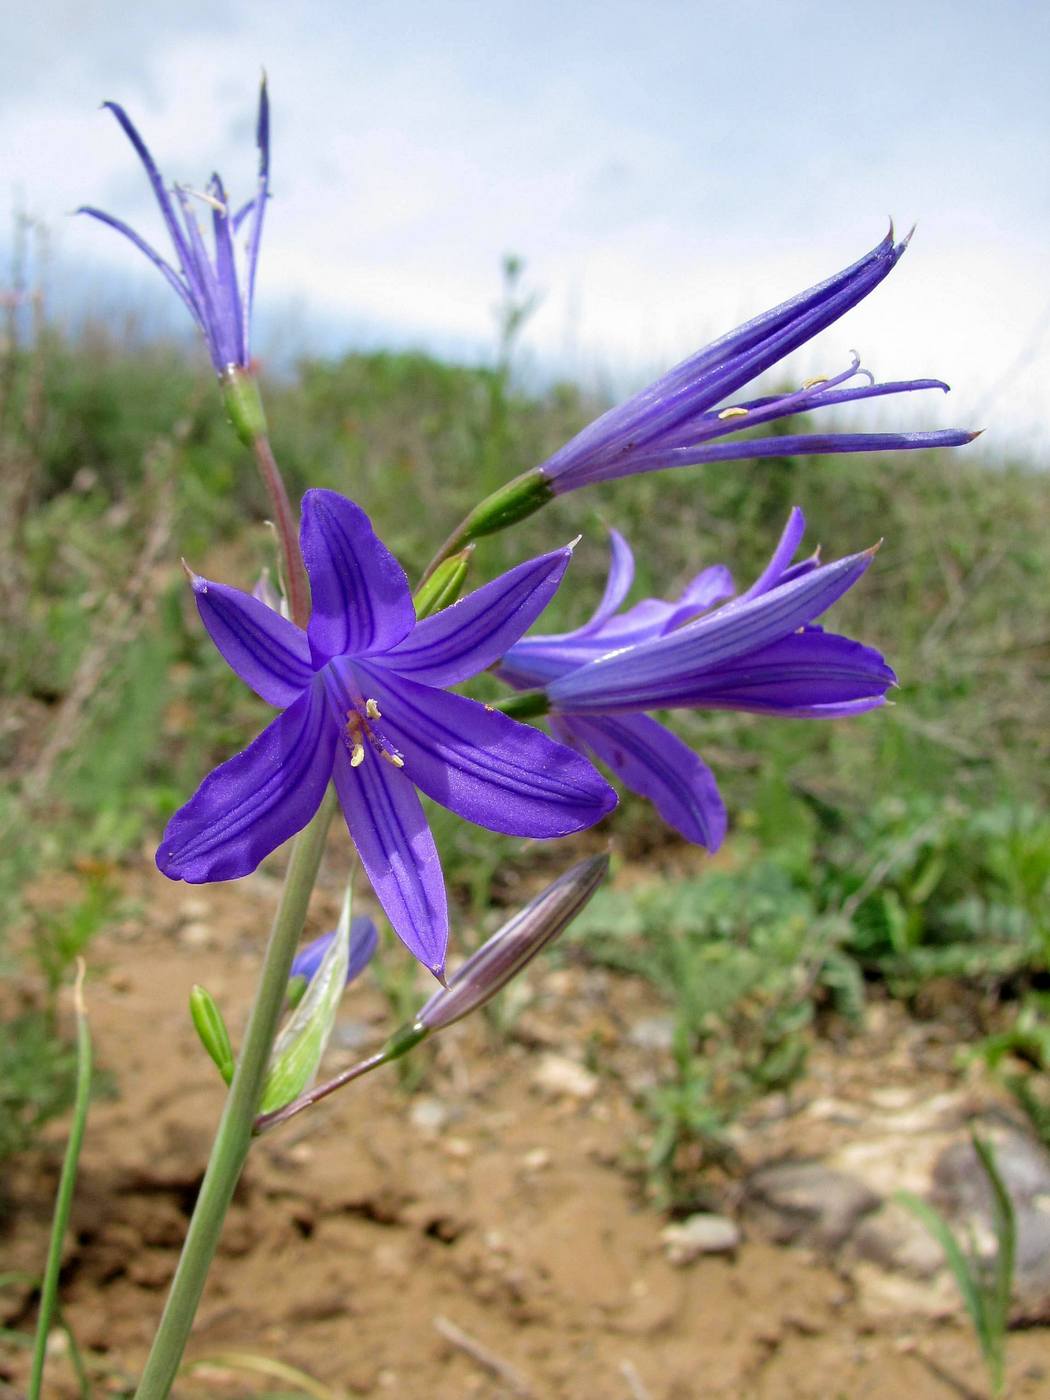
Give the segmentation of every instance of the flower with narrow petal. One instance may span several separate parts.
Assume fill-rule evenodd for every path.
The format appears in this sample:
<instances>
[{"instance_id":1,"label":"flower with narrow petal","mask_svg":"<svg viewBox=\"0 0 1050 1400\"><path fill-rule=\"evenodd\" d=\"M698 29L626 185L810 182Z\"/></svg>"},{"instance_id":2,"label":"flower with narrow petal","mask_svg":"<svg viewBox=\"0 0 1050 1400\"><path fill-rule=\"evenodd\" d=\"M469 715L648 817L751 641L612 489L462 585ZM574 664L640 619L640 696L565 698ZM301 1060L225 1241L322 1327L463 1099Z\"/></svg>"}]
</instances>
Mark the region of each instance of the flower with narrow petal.
<instances>
[{"instance_id":1,"label":"flower with narrow petal","mask_svg":"<svg viewBox=\"0 0 1050 1400\"><path fill-rule=\"evenodd\" d=\"M877 383L855 355L848 368L830 378L811 380L793 393L767 396L719 407L739 390L838 319L870 293L890 273L906 249L908 239L894 244L892 229L879 244L850 267L741 326L694 354L624 403L604 414L534 470L535 476L557 495L592 483L665 468L710 462L805 454L900 450L964 445L976 435L962 430L897 433L838 433L740 437L740 433L786 417L859 400L927 389L947 391L949 386L935 378ZM523 492L533 472L519 479Z\"/></svg>"},{"instance_id":2,"label":"flower with narrow petal","mask_svg":"<svg viewBox=\"0 0 1050 1400\"><path fill-rule=\"evenodd\" d=\"M896 676L877 651L812 624L859 579L871 563L871 550L821 566L817 554L792 565L805 529L803 513L795 507L767 568L747 591L737 596L728 570L719 565L701 571L674 602L648 599L617 615L633 579L633 556L623 536L611 531L612 562L604 596L591 620L575 631L555 636L530 636L517 643L500 663L499 676L519 689L540 688L547 694L552 731L561 739L597 756L630 788L653 802L665 821L690 841L715 850L726 831L726 812L711 770L676 736L644 712L653 709L693 708L735 710L788 717L842 718L880 706Z\"/></svg>"},{"instance_id":3,"label":"flower with narrow petal","mask_svg":"<svg viewBox=\"0 0 1050 1400\"><path fill-rule=\"evenodd\" d=\"M439 858L415 788L466 819L504 834L544 838L566 835L597 823L615 804L615 793L580 754L477 702L444 691L495 663L536 619L560 584L572 551L566 547L523 563L444 610L417 623L407 579L358 506L333 491L311 490L302 499L301 545L312 592L312 616L305 632L247 592L193 577L198 612L221 654L243 681L282 712L247 749L218 767L170 821L157 854L157 866L171 878L196 883L241 877L312 819L333 776L348 827L370 881L394 929L417 957L441 978L449 923Z\"/></svg>"},{"instance_id":4,"label":"flower with narrow petal","mask_svg":"<svg viewBox=\"0 0 1050 1400\"><path fill-rule=\"evenodd\" d=\"M145 171L174 250L174 264L166 259L125 222L95 207L83 206L78 210L118 231L148 258L182 300L205 339L214 368L220 376L250 365L250 328L256 275L269 183L269 108L265 78L261 85L256 130L259 159L257 187L253 198L233 212L220 176L213 174L203 194L178 185L169 191L143 139L123 108L115 102L104 103L129 139ZM192 200L202 202L211 214L213 250L209 252ZM243 272L238 276L234 240L244 225L247 229Z\"/></svg>"}]
</instances>

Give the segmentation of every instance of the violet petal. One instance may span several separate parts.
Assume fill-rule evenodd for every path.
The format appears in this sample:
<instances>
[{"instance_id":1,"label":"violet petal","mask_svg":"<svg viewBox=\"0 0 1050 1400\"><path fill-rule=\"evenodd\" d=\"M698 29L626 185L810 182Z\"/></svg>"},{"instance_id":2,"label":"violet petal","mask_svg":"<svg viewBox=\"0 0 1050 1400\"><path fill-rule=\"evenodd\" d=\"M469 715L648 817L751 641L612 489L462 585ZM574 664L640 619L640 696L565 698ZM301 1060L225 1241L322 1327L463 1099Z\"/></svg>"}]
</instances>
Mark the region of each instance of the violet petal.
<instances>
[{"instance_id":1,"label":"violet petal","mask_svg":"<svg viewBox=\"0 0 1050 1400\"><path fill-rule=\"evenodd\" d=\"M331 774L337 732L330 719L321 683L315 681L242 752L225 762L206 777L194 795L169 821L156 856L157 867L170 878L195 883L232 879L251 873L267 855L308 824L319 806Z\"/></svg>"},{"instance_id":2,"label":"violet petal","mask_svg":"<svg viewBox=\"0 0 1050 1400\"><path fill-rule=\"evenodd\" d=\"M616 805L615 792L587 761L539 731L466 698L433 689L382 669L359 664L356 668L368 677L369 692L375 694L382 712L382 733L404 758L404 773L433 799L468 820L503 834L537 837L559 837L595 824Z\"/></svg>"},{"instance_id":3,"label":"violet petal","mask_svg":"<svg viewBox=\"0 0 1050 1400\"><path fill-rule=\"evenodd\" d=\"M307 632L316 665L337 656L387 651L411 632L415 619L407 578L399 563L376 536L368 518L358 505L333 491L313 488L302 497L301 547L311 586L312 612Z\"/></svg>"},{"instance_id":4,"label":"violet petal","mask_svg":"<svg viewBox=\"0 0 1050 1400\"><path fill-rule=\"evenodd\" d=\"M239 677L267 702L282 707L290 705L310 682L314 674L306 634L259 599L234 588L193 575L192 583L198 611L214 643L226 661Z\"/></svg>"},{"instance_id":5,"label":"violet petal","mask_svg":"<svg viewBox=\"0 0 1050 1400\"><path fill-rule=\"evenodd\" d=\"M335 783L348 828L370 882L396 934L414 955L440 979L443 975L448 935L448 913L444 881L436 846L414 786L405 773L382 761L373 750L353 769L345 750L340 746L334 765Z\"/></svg>"},{"instance_id":6,"label":"violet petal","mask_svg":"<svg viewBox=\"0 0 1050 1400\"><path fill-rule=\"evenodd\" d=\"M643 714L618 717L563 717L562 721L633 791L652 802L663 819L688 840L714 852L724 840L727 823L726 810L712 772L688 746L658 722Z\"/></svg>"}]
</instances>

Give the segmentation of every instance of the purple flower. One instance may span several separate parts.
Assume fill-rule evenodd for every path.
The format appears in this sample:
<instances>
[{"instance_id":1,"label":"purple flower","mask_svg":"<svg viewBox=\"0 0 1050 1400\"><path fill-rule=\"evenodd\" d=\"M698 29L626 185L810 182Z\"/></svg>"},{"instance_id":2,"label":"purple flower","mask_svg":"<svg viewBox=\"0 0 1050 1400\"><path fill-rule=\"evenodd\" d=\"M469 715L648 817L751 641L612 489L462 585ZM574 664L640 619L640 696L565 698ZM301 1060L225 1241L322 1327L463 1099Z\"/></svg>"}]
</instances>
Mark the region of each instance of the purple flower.
<instances>
[{"instance_id":1,"label":"purple flower","mask_svg":"<svg viewBox=\"0 0 1050 1400\"><path fill-rule=\"evenodd\" d=\"M219 650L238 675L265 700L284 710L247 749L217 768L169 823L157 854L158 867L171 878L198 883L244 876L313 817L333 776L347 824L373 887L396 932L415 955L441 978L448 932L446 895L437 852L416 789L478 825L507 834L542 838L562 836L594 824L615 805L615 794L585 759L534 729L440 687L459 683L497 661L539 615L560 583L572 552L567 547L521 564L444 611L417 623L406 577L359 507L331 490L311 490L302 499L301 545L312 592L312 616L305 632L248 593L193 577L199 614Z\"/></svg>"},{"instance_id":2,"label":"purple flower","mask_svg":"<svg viewBox=\"0 0 1050 1400\"><path fill-rule=\"evenodd\" d=\"M374 922L369 916L359 916L351 920L349 930L349 954L346 985L356 979L373 958L378 945L378 932ZM330 945L336 936L336 929L318 936L299 950L292 964L289 976L290 980L299 976L309 983L316 974Z\"/></svg>"},{"instance_id":3,"label":"purple flower","mask_svg":"<svg viewBox=\"0 0 1050 1400\"><path fill-rule=\"evenodd\" d=\"M721 403L842 316L866 296L889 274L905 250L908 239L894 245L892 227L886 238L856 263L820 284L753 319L690 357L626 402L601 416L534 471L554 495L597 482L659 469L709 462L790 455L898 450L963 445L977 434L956 430L930 432L760 436L740 437L738 433L793 415L863 399L927 389L949 390L942 381L931 379L877 383L855 355L849 367L833 377L808 381L796 392L753 399L719 409ZM523 477L520 492L533 475Z\"/></svg>"},{"instance_id":4,"label":"purple flower","mask_svg":"<svg viewBox=\"0 0 1050 1400\"><path fill-rule=\"evenodd\" d=\"M874 550L822 565L816 555L792 565L805 528L803 513L795 507L767 568L748 590L736 597L730 573L721 565L702 570L673 603L649 598L616 615L633 579L633 558L624 538L612 531L612 563L604 596L592 619L578 630L556 636L532 636L517 643L500 663L499 676L518 688L543 688L549 704L552 730L561 739L596 755L631 789L652 801L663 818L689 840L714 851L725 837L726 812L711 771L681 740L643 712L651 709L690 708L737 710L789 717L840 718L878 707L896 677L877 651L812 625L868 569Z\"/></svg>"},{"instance_id":5,"label":"purple flower","mask_svg":"<svg viewBox=\"0 0 1050 1400\"><path fill-rule=\"evenodd\" d=\"M156 266L186 306L204 336L216 372L221 376L236 368L248 368L250 357L249 338L256 272L269 184L269 111L265 78L261 86L255 139L259 152L258 186L253 198L233 213L220 176L213 174L203 194L178 185L169 192L147 147L123 108L113 101L102 104L112 112L134 148L146 172L175 253L174 266L125 223L93 206L82 206L78 211L99 220L123 234ZM209 254L192 200L197 199L210 211L214 246ZM242 281L238 279L233 239L247 221L247 233Z\"/></svg>"}]
</instances>

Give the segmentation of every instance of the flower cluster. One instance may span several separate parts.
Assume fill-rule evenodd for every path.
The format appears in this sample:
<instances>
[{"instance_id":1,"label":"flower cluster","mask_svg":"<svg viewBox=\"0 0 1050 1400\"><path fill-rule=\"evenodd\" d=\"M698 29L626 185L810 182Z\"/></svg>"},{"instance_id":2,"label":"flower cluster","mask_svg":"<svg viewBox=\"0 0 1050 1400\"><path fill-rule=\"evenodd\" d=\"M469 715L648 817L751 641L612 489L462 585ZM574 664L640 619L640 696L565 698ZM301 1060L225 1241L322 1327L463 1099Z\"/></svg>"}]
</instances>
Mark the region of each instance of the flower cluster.
<instances>
[{"instance_id":1,"label":"flower cluster","mask_svg":"<svg viewBox=\"0 0 1050 1400\"><path fill-rule=\"evenodd\" d=\"M518 689L542 688L549 706L551 729L564 742L593 753L631 789L654 803L664 820L691 841L714 851L727 830L725 809L712 773L697 755L645 710L674 708L740 710L785 717L842 718L878 707L896 676L875 650L814 625L816 619L861 578L874 556L871 550L821 566L817 554L793 564L805 530L803 512L795 507L767 567L751 587L737 596L728 570L719 564L702 570L674 601L647 599L618 614L633 580L633 557L625 539L614 530L611 535L612 561L605 592L598 609L585 625L567 634L530 636L517 643L500 662L499 675Z\"/></svg>"},{"instance_id":2,"label":"flower cluster","mask_svg":"<svg viewBox=\"0 0 1050 1400\"><path fill-rule=\"evenodd\" d=\"M753 431L788 417L865 399L948 387L935 378L877 383L856 358L839 375L809 381L793 392L728 403L743 387L845 314L881 283L906 251L891 231L853 265L721 337L591 424L551 457L480 503L436 558L446 569L416 616L406 577L357 505L329 490L306 493L299 556L292 513L267 447L265 457L293 595L295 624L266 592L252 595L194 576L199 615L227 662L261 697L283 711L246 749L216 769L170 821L157 854L158 867L171 878L199 882L241 877L313 818L332 780L362 864L397 935L443 979L449 918L440 860L416 789L472 822L514 836L559 837L597 823L615 804L615 794L585 756L591 753L655 806L686 838L714 850L725 835L726 815L714 778L699 758L646 711L704 706L808 717L841 717L880 705L894 675L878 652L814 625L870 564L871 551L823 565L814 557L792 564L804 527L796 510L766 571L738 596L724 567L706 568L673 603L650 599L619 613L634 573L628 544L613 531L613 561L605 596L590 623L570 634L524 637L560 584L572 549L556 550L519 566L449 607L467 569L464 546L533 512L555 495L601 481L676 466L782 455L958 446L972 439L967 431L766 435ZM217 174L202 193L166 185L140 134L120 105L107 102L145 169L176 256L170 262L123 221L89 205L80 210L122 233L163 273L202 331L240 437L258 446L264 429L261 400L248 370L251 311L269 182L269 108L264 81L257 116L258 184L252 199L234 213ZM548 710L553 737L447 690L491 666L511 686L536 692L533 716ZM211 210L213 244L209 251L193 202ZM244 265L238 273L234 240L245 227Z\"/></svg>"}]
</instances>

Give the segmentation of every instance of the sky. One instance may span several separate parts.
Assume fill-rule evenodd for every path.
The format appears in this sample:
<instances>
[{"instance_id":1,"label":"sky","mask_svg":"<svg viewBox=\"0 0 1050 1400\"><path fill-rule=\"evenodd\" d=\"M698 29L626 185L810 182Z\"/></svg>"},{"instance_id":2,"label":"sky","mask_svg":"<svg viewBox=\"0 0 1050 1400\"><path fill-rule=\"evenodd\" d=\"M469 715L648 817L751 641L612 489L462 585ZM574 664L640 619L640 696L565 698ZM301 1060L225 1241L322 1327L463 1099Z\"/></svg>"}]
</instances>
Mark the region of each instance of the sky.
<instances>
[{"instance_id":1,"label":"sky","mask_svg":"<svg viewBox=\"0 0 1050 1400\"><path fill-rule=\"evenodd\" d=\"M855 348L878 378L946 378L954 392L865 405L866 424L987 427L983 450L1050 449L1050 83L1050 7L1027 0L884 0L877 6L832 7L824 3L543 0L296 0L181 0L178 6L107 0L6 0L0 25L6 76L0 91L0 198L45 220L51 231L55 298L106 313L125 294L164 323L180 311L161 281L109 230L67 215L81 202L96 203L163 241L142 171L101 100L120 100L138 123L168 179L201 185L216 167L235 196L252 192L254 108L260 69L267 69L273 107L273 187L258 288L258 350L275 357L305 350L414 345L475 360L492 356L502 256L517 253L541 302L522 339L526 365L632 388L734 324L850 263L884 234L888 217L918 231L904 260L874 295L791 360L788 377L837 372Z\"/></svg>"}]
</instances>

